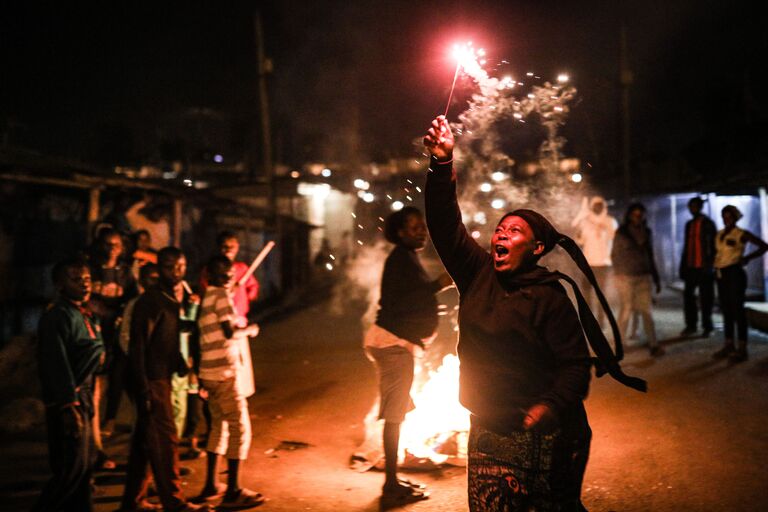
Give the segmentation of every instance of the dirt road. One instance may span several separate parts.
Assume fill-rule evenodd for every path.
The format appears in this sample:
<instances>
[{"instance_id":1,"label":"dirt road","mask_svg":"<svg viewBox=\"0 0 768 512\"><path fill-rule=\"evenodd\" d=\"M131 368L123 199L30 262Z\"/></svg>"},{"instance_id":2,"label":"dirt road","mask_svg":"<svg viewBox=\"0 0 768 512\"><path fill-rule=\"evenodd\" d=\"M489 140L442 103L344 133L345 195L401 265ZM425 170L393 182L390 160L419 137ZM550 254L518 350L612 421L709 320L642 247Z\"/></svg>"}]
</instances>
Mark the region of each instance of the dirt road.
<instances>
[{"instance_id":1,"label":"dirt road","mask_svg":"<svg viewBox=\"0 0 768 512\"><path fill-rule=\"evenodd\" d=\"M752 332L751 360L737 366L711 360L710 354L720 345L720 331L710 339L674 340L672 335L681 329L680 298L669 291L655 312L657 329L668 353L653 361L641 347L629 348L625 365L628 372L648 379L650 392L646 395L631 391L606 378L594 380L586 403L594 435L591 456L584 484L584 503L590 511L764 511L768 500L764 471L768 454L768 337ZM253 348L258 392L251 400L254 438L243 482L270 498L260 510L276 512L299 511L378 511L378 492L384 476L376 471L360 474L347 469L350 455L363 438L362 420L376 399L375 372L360 350L361 329L359 320L364 305L351 305L340 315L333 314L325 301L265 325ZM2 440L2 510L26 510L47 475L42 429ZM464 469L448 468L414 476L429 485L433 496L427 501L405 507L407 511L466 511ZM115 510L121 490L122 473L99 475L98 511ZM190 496L200 489L205 459L183 463L193 471L184 481ZM125 461L127 432L110 442L109 451L120 461ZM309 448L269 451L285 440L309 443ZM452 326L445 320L441 326L442 346L452 345ZM124 423L130 422L129 414L123 414Z\"/></svg>"}]
</instances>

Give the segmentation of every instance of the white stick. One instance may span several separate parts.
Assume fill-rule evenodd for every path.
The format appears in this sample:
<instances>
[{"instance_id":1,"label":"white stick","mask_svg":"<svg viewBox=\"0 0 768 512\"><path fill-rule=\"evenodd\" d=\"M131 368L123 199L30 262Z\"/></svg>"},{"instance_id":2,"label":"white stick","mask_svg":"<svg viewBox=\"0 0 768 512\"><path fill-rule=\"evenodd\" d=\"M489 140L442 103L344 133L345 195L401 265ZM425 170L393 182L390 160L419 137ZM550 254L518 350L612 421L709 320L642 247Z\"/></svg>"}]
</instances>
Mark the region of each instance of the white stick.
<instances>
[{"instance_id":1,"label":"white stick","mask_svg":"<svg viewBox=\"0 0 768 512\"><path fill-rule=\"evenodd\" d=\"M193 292L186 280L182 280L181 284L182 282L183 287L185 290L189 295L193 295Z\"/></svg>"},{"instance_id":2,"label":"white stick","mask_svg":"<svg viewBox=\"0 0 768 512\"><path fill-rule=\"evenodd\" d=\"M266 257L275 245L275 241L269 241L260 252L253 261L248 270L240 279L237 283L241 286L244 285L251 276Z\"/></svg>"}]
</instances>

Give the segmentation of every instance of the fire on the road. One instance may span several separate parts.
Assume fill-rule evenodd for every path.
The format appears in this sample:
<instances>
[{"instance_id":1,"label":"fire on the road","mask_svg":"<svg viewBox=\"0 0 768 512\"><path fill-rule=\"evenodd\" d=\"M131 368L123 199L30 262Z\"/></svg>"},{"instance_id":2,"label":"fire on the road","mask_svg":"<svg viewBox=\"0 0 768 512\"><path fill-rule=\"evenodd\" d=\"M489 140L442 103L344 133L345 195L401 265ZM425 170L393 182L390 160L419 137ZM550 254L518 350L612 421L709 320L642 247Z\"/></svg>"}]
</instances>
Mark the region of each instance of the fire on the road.
<instances>
[{"instance_id":1,"label":"fire on the road","mask_svg":"<svg viewBox=\"0 0 768 512\"><path fill-rule=\"evenodd\" d=\"M401 428L399 459L401 467L410 468L427 468L442 464L465 466L467 454L467 440L470 423L469 413L459 402L459 361L456 355L449 354L444 357L441 366L435 371L430 371L428 379L418 390L411 390L416 408L407 414ZM368 463L355 466L360 469L367 469L382 461L381 439L382 421L378 420L378 403L375 403L365 419L366 440L357 450L355 457L358 461L365 459Z\"/></svg>"}]
</instances>

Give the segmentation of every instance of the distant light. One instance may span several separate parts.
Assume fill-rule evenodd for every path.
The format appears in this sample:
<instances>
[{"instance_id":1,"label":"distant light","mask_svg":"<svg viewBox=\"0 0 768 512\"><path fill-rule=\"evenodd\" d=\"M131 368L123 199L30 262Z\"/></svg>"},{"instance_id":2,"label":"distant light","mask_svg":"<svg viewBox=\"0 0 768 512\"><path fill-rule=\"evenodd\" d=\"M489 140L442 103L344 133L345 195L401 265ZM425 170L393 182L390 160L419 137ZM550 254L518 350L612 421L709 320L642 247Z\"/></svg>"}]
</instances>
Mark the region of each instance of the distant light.
<instances>
[{"instance_id":1,"label":"distant light","mask_svg":"<svg viewBox=\"0 0 768 512\"><path fill-rule=\"evenodd\" d=\"M294 170L290 173L290 177L296 179L300 177L300 173L299 172Z\"/></svg>"},{"instance_id":2,"label":"distant light","mask_svg":"<svg viewBox=\"0 0 768 512\"><path fill-rule=\"evenodd\" d=\"M392 210L397 211L401 210L404 206L404 203L398 200L399 201L394 201L391 206Z\"/></svg>"},{"instance_id":3,"label":"distant light","mask_svg":"<svg viewBox=\"0 0 768 512\"><path fill-rule=\"evenodd\" d=\"M327 197L330 192L330 185L323 183L318 184L310 183L304 183L302 182L298 184L297 191L299 195L306 196L310 196L319 199L323 199Z\"/></svg>"},{"instance_id":4,"label":"distant light","mask_svg":"<svg viewBox=\"0 0 768 512\"><path fill-rule=\"evenodd\" d=\"M333 266L331 263L326 263L325 267L326 267L327 270L332 271L334 267Z\"/></svg>"},{"instance_id":5,"label":"distant light","mask_svg":"<svg viewBox=\"0 0 768 512\"><path fill-rule=\"evenodd\" d=\"M362 197L363 201L367 203L371 203L373 202L375 198L373 194L369 192L365 192Z\"/></svg>"},{"instance_id":6,"label":"distant light","mask_svg":"<svg viewBox=\"0 0 768 512\"><path fill-rule=\"evenodd\" d=\"M557 81L560 83L564 83L568 82L570 78L568 74L562 73L557 76Z\"/></svg>"},{"instance_id":7,"label":"distant light","mask_svg":"<svg viewBox=\"0 0 768 512\"><path fill-rule=\"evenodd\" d=\"M329 177L332 175L332 171L330 169L326 168L324 168L323 170L322 168L321 175L324 177Z\"/></svg>"},{"instance_id":8,"label":"distant light","mask_svg":"<svg viewBox=\"0 0 768 512\"><path fill-rule=\"evenodd\" d=\"M534 74L533 72L527 72L526 75L527 76L531 77L535 75Z\"/></svg>"},{"instance_id":9,"label":"distant light","mask_svg":"<svg viewBox=\"0 0 768 512\"><path fill-rule=\"evenodd\" d=\"M363 190L367 190L370 188L370 184L366 181L362 179L355 179L353 183L354 187Z\"/></svg>"},{"instance_id":10,"label":"distant light","mask_svg":"<svg viewBox=\"0 0 768 512\"><path fill-rule=\"evenodd\" d=\"M193 181L190 179L184 179L183 182L184 185L188 187L192 187L193 185Z\"/></svg>"},{"instance_id":11,"label":"distant light","mask_svg":"<svg viewBox=\"0 0 768 512\"><path fill-rule=\"evenodd\" d=\"M481 235L481 234L479 231L475 230L476 231L472 231L471 234L472 238L477 239L479 239Z\"/></svg>"},{"instance_id":12,"label":"distant light","mask_svg":"<svg viewBox=\"0 0 768 512\"><path fill-rule=\"evenodd\" d=\"M486 182L485 182L481 184L479 188L481 192L489 192L492 190L492 186L490 183Z\"/></svg>"},{"instance_id":13,"label":"distant light","mask_svg":"<svg viewBox=\"0 0 768 512\"><path fill-rule=\"evenodd\" d=\"M222 155L220 154L215 154L213 158L214 162L218 163L222 163L224 159Z\"/></svg>"},{"instance_id":14,"label":"distant light","mask_svg":"<svg viewBox=\"0 0 768 512\"><path fill-rule=\"evenodd\" d=\"M502 181L507 178L507 174L504 173L500 171L495 171L497 172L492 173L491 177L493 181L499 182Z\"/></svg>"},{"instance_id":15,"label":"distant light","mask_svg":"<svg viewBox=\"0 0 768 512\"><path fill-rule=\"evenodd\" d=\"M530 99L534 99L535 98L535 94L531 93L530 93L526 96Z\"/></svg>"},{"instance_id":16,"label":"distant light","mask_svg":"<svg viewBox=\"0 0 768 512\"><path fill-rule=\"evenodd\" d=\"M582 182L583 176L579 173L575 173L571 175L571 179L574 183L578 183Z\"/></svg>"},{"instance_id":17,"label":"distant light","mask_svg":"<svg viewBox=\"0 0 768 512\"><path fill-rule=\"evenodd\" d=\"M487 221L487 218L485 212L481 211L476 213L473 217L473 221L478 224L485 225Z\"/></svg>"},{"instance_id":18,"label":"distant light","mask_svg":"<svg viewBox=\"0 0 768 512\"><path fill-rule=\"evenodd\" d=\"M491 204L492 208L497 209L503 209L506 203L503 199L495 199L491 201Z\"/></svg>"}]
</instances>

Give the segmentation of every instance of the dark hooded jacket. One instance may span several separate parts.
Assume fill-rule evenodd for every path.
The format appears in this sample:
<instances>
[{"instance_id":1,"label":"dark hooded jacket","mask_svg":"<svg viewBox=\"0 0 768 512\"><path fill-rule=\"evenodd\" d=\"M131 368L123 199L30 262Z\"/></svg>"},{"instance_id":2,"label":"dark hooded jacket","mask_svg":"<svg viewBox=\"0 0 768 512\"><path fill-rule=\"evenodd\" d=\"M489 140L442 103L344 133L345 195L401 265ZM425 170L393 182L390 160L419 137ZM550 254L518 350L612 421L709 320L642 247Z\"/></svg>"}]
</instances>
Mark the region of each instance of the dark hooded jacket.
<instances>
[{"instance_id":1,"label":"dark hooded jacket","mask_svg":"<svg viewBox=\"0 0 768 512\"><path fill-rule=\"evenodd\" d=\"M433 159L428 173L425 195L426 219L433 243L444 265L456 284L460 295L458 355L460 359L460 402L488 428L505 432L520 430L525 413L532 405L543 403L552 407L565 427L571 418L579 423L585 416L582 402L588 391L592 361L584 331L589 335L589 342L599 359L598 375L607 371L619 382L643 392L646 388L645 381L624 375L618 363L622 355L620 338L614 318L609 314L616 344L616 355L610 348L578 287L568 276L536 266L509 275L495 272L491 255L477 244L463 225L456 197L456 182L451 163L439 163ZM587 275L605 308L607 304L583 255L573 240L558 233L544 217L531 210L516 210L510 214L524 218L548 251L560 244ZM574 290L579 308L578 314L559 280L569 281Z\"/></svg>"}]
</instances>

